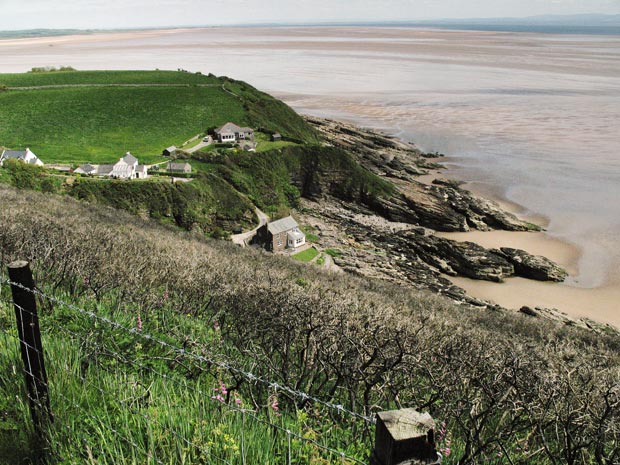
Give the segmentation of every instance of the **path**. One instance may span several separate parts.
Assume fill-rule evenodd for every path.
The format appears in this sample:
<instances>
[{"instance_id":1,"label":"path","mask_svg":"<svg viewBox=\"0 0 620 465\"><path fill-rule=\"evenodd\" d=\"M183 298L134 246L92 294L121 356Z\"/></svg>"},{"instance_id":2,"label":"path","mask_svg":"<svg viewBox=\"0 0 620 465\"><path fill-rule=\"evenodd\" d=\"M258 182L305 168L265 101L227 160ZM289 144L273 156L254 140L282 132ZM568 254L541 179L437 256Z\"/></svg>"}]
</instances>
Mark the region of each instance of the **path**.
<instances>
[{"instance_id":1,"label":"path","mask_svg":"<svg viewBox=\"0 0 620 465\"><path fill-rule=\"evenodd\" d=\"M111 83L107 84L95 83L90 84L56 84L37 86L22 86L8 87L8 90L16 90L21 91L34 90L51 89L74 88L97 87L128 87L132 88L141 87L180 87L184 88L189 87L222 87L218 84L173 84L159 83L161 84L153 83L119 84Z\"/></svg>"},{"instance_id":2,"label":"path","mask_svg":"<svg viewBox=\"0 0 620 465\"><path fill-rule=\"evenodd\" d=\"M189 153L193 153L205 147L210 145L213 142L207 142L201 141L200 143L189 149L183 150Z\"/></svg>"},{"instance_id":3,"label":"path","mask_svg":"<svg viewBox=\"0 0 620 465\"><path fill-rule=\"evenodd\" d=\"M332 256L326 253L323 253L325 261L324 262L323 266L325 270L338 273L343 273L343 270L337 265L335 263Z\"/></svg>"},{"instance_id":4,"label":"path","mask_svg":"<svg viewBox=\"0 0 620 465\"><path fill-rule=\"evenodd\" d=\"M232 242L243 247L246 245L245 241L254 235L258 229L269 221L269 217L263 212L259 209L255 207L255 212L259 220L259 224L255 228L250 231L243 233L232 235L231 238Z\"/></svg>"}]
</instances>

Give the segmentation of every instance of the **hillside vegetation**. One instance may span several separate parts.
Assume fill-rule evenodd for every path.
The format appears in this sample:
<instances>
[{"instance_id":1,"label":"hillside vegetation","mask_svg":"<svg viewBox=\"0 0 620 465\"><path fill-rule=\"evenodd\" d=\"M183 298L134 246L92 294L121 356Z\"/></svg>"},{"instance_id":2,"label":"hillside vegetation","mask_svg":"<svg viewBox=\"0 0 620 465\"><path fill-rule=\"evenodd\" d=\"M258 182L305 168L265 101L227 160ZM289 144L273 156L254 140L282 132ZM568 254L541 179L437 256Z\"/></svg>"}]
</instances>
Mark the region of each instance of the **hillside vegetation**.
<instances>
[{"instance_id":1,"label":"hillside vegetation","mask_svg":"<svg viewBox=\"0 0 620 465\"><path fill-rule=\"evenodd\" d=\"M447 430L440 448L449 453L443 464L613 464L620 460L620 341L616 335L597 334L558 323L500 311L473 310L430 295L377 281L327 273L287 260L170 230L115 210L33 192L0 188L0 198L12 208L0 210L1 266L16 258L31 260L41 290L138 331L131 333L118 331L62 305L42 299L42 324L49 362L52 403L56 416L51 431L56 463L222 463L203 454L205 450L233 463L243 463L238 451L244 430L246 450L253 450L249 463L283 463L286 456L286 436L275 439L275 431L218 411L204 400L222 383L228 388L223 403L240 402L255 414L365 461L372 441L370 427L308 401L248 380L229 365L368 416L382 408L414 407L431 413ZM27 409L23 401L2 404L0 447L10 463L28 463ZM6 289L2 286L2 399L20 398L21 381ZM338 456L333 457L297 442L292 463L343 463ZM185 349L181 354L139 337L141 330ZM191 353L231 364L197 363ZM274 394L279 402L279 412L274 411ZM189 439L189 444L168 431Z\"/></svg>"},{"instance_id":2,"label":"hillside vegetation","mask_svg":"<svg viewBox=\"0 0 620 465\"><path fill-rule=\"evenodd\" d=\"M51 73L0 74L0 87L6 86L6 90L0 94L0 146L15 148L30 147L45 163L112 163L129 150L144 163L156 161L164 148L173 145L180 145L189 138L230 121L239 124L281 133L286 137L304 142L317 142L317 136L301 117L284 104L246 84L227 79L184 72L154 71L64 71Z\"/></svg>"}]
</instances>

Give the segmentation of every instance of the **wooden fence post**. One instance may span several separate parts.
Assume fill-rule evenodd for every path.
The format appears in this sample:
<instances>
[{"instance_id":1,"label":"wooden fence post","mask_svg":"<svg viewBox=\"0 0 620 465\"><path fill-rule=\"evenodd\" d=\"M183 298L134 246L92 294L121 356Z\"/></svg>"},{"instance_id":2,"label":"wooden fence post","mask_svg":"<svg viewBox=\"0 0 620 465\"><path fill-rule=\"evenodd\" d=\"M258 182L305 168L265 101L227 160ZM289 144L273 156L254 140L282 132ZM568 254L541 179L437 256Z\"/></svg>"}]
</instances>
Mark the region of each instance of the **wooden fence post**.
<instances>
[{"instance_id":1,"label":"wooden fence post","mask_svg":"<svg viewBox=\"0 0 620 465\"><path fill-rule=\"evenodd\" d=\"M423 464L440 464L440 457L436 452L434 436L435 422L428 413L420 413L412 409L396 410L377 413L377 418L375 438L375 446L370 459L370 465Z\"/></svg>"},{"instance_id":2,"label":"wooden fence post","mask_svg":"<svg viewBox=\"0 0 620 465\"><path fill-rule=\"evenodd\" d=\"M11 286L22 358L31 414L36 434L41 440L46 437L44 430L45 423L52 420L48 391L48 383L45 368L35 296L33 291L35 287L31 271L28 262L22 261L17 261L8 265L8 270Z\"/></svg>"}]
</instances>

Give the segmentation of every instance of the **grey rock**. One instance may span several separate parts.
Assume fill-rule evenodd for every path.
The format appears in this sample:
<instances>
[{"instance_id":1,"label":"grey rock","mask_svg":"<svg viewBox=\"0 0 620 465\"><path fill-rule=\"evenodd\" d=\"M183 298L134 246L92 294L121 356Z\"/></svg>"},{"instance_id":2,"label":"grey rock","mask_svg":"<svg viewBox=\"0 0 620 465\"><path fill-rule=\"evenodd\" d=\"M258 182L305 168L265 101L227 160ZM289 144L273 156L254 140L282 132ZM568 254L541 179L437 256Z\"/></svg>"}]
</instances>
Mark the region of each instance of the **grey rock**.
<instances>
[{"instance_id":1,"label":"grey rock","mask_svg":"<svg viewBox=\"0 0 620 465\"><path fill-rule=\"evenodd\" d=\"M516 275L535 280L544 281L552 281L559 282L564 281L568 274L564 269L545 257L532 255L523 250L504 247L497 252L507 259L514 267Z\"/></svg>"}]
</instances>

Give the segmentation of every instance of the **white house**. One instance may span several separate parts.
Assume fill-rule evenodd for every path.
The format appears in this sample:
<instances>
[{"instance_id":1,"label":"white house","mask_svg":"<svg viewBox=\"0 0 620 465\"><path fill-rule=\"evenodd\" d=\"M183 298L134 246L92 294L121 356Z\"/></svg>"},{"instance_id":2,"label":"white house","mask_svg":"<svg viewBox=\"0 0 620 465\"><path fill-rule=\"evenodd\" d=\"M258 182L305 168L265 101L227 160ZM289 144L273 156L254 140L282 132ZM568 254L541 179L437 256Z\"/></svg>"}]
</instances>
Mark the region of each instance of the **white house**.
<instances>
[{"instance_id":1,"label":"white house","mask_svg":"<svg viewBox=\"0 0 620 465\"><path fill-rule=\"evenodd\" d=\"M108 177L120 179L144 179L148 177L148 167L145 165L138 165L138 159L129 152L126 155L113 165L102 165L86 164L82 165L75 170L74 173Z\"/></svg>"},{"instance_id":2,"label":"white house","mask_svg":"<svg viewBox=\"0 0 620 465\"><path fill-rule=\"evenodd\" d=\"M220 143L233 143L240 140L253 139L254 135L254 129L247 127L240 127L233 123L229 122L214 131Z\"/></svg>"},{"instance_id":3,"label":"white house","mask_svg":"<svg viewBox=\"0 0 620 465\"><path fill-rule=\"evenodd\" d=\"M126 152L128 153L122 158L114 165L111 173L110 174L111 177L121 179L129 179L136 178L136 169L138 166L138 162L137 158L133 156L130 152Z\"/></svg>"},{"instance_id":4,"label":"white house","mask_svg":"<svg viewBox=\"0 0 620 465\"><path fill-rule=\"evenodd\" d=\"M44 163L28 148L22 151L18 150L3 150L0 154L0 166L2 166L5 160L10 159L17 159L29 164L33 164L39 166L44 166Z\"/></svg>"}]
</instances>

